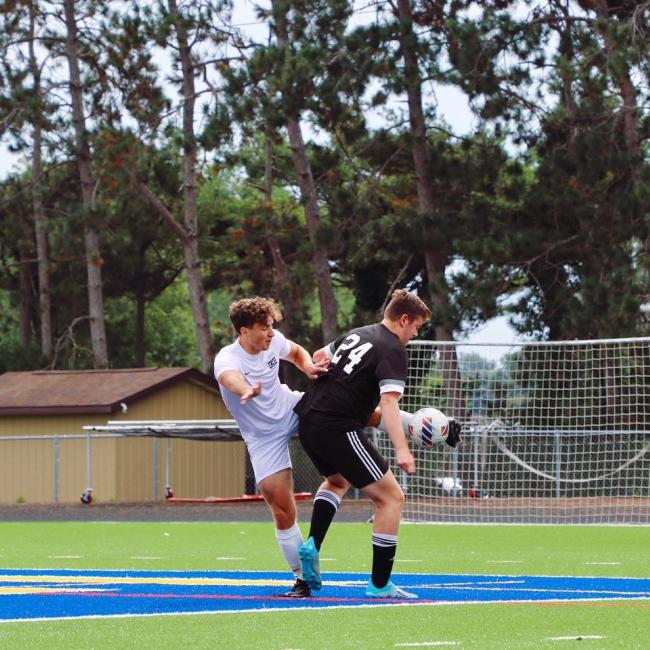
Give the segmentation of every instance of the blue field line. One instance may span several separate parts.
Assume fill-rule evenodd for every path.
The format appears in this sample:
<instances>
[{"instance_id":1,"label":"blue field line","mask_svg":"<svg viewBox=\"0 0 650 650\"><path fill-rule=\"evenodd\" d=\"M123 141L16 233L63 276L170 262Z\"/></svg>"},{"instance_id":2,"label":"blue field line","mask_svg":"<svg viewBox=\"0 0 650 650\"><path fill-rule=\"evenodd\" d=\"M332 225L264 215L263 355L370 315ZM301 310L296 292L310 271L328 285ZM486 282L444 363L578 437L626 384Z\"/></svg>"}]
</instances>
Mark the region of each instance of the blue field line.
<instances>
[{"instance_id":1,"label":"blue field line","mask_svg":"<svg viewBox=\"0 0 650 650\"><path fill-rule=\"evenodd\" d=\"M293 582L287 572L255 571L164 571L37 569L0 569L0 621L34 620L88 617L206 613L388 605L433 605L440 604L529 602L650 599L650 579L646 578L431 574L413 573L393 575L395 583L417 594L420 599L411 601L367 599L364 595L368 574L350 573L325 574L323 589L309 599L288 599L281 596Z\"/></svg>"}]
</instances>

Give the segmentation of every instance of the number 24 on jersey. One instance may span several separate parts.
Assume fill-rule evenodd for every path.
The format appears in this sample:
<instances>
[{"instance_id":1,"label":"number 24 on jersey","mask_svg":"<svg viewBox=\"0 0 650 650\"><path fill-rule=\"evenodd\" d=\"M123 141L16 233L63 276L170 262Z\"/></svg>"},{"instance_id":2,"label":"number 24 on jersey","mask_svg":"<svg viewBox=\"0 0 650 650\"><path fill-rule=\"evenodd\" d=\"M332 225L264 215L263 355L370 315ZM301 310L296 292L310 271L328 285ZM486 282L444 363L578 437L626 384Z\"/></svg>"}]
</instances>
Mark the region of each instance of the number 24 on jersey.
<instances>
[{"instance_id":1,"label":"number 24 on jersey","mask_svg":"<svg viewBox=\"0 0 650 650\"><path fill-rule=\"evenodd\" d=\"M359 345L360 337L356 334L350 334L339 346L331 360L331 364L336 365L341 360L342 352L349 350L348 357L348 363L343 367L343 371L347 374L351 374L355 366L358 365L364 356L373 346L371 342L366 342Z\"/></svg>"}]
</instances>

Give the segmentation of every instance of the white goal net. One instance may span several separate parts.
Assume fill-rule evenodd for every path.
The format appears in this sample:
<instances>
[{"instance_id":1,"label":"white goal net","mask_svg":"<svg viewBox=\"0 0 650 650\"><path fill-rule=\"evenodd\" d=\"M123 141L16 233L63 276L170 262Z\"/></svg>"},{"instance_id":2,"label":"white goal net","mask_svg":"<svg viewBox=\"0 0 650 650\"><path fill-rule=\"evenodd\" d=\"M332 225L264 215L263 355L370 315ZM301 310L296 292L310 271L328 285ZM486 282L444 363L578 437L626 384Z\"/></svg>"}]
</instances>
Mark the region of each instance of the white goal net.
<instances>
[{"instance_id":1,"label":"white goal net","mask_svg":"<svg viewBox=\"0 0 650 650\"><path fill-rule=\"evenodd\" d=\"M540 523L650 523L650 338L484 345L451 342L420 341L409 344L409 376L401 407L412 412L424 406L433 406L463 422L464 443L454 451L444 444L415 451L419 471L411 478L399 472L407 497L403 519L413 521ZM387 436L376 437L384 454L392 456Z\"/></svg>"}]
</instances>

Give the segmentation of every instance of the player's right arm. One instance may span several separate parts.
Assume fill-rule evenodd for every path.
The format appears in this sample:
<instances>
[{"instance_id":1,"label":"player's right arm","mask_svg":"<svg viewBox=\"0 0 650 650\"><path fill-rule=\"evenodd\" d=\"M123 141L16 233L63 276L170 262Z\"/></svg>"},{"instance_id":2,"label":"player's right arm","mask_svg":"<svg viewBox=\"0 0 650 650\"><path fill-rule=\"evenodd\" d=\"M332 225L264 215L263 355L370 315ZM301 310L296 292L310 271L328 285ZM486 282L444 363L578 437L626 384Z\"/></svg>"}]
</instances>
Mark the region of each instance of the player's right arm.
<instances>
[{"instance_id":1,"label":"player's right arm","mask_svg":"<svg viewBox=\"0 0 650 650\"><path fill-rule=\"evenodd\" d=\"M226 370L218 374L218 383L225 387L225 388L239 397L242 404L243 404L261 393L261 381L254 385L249 384L245 379L241 372L234 370Z\"/></svg>"},{"instance_id":2,"label":"player's right arm","mask_svg":"<svg viewBox=\"0 0 650 650\"><path fill-rule=\"evenodd\" d=\"M382 393L380 397L380 405L383 421L387 432L396 451L396 462L400 468L410 474L414 474L416 470L414 458L410 450L407 439L405 436L400 415L399 402L400 393L387 391Z\"/></svg>"},{"instance_id":3,"label":"player's right arm","mask_svg":"<svg viewBox=\"0 0 650 650\"><path fill-rule=\"evenodd\" d=\"M312 359L314 363L323 367L327 367L333 356L333 353L331 349L331 344L325 346L313 353Z\"/></svg>"}]
</instances>

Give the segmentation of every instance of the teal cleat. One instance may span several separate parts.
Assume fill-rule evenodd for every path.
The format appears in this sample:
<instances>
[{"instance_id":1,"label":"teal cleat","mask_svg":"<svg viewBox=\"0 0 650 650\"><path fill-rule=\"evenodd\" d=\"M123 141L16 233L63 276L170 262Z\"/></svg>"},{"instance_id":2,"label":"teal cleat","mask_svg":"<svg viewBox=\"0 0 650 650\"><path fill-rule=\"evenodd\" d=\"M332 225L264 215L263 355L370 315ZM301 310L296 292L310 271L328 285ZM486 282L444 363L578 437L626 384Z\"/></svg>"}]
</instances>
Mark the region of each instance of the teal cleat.
<instances>
[{"instance_id":1,"label":"teal cleat","mask_svg":"<svg viewBox=\"0 0 650 650\"><path fill-rule=\"evenodd\" d=\"M390 581L382 588L375 587L371 580L370 580L366 589L365 596L371 598L385 598L408 599L418 599L417 595L413 593L405 591Z\"/></svg>"},{"instance_id":2,"label":"teal cleat","mask_svg":"<svg viewBox=\"0 0 650 650\"><path fill-rule=\"evenodd\" d=\"M303 575L303 579L311 590L320 590L322 586L320 571L319 553L315 545L313 537L309 537L307 541L303 543L299 549L299 556L301 564L301 568Z\"/></svg>"}]
</instances>

